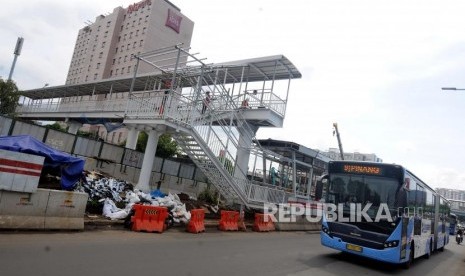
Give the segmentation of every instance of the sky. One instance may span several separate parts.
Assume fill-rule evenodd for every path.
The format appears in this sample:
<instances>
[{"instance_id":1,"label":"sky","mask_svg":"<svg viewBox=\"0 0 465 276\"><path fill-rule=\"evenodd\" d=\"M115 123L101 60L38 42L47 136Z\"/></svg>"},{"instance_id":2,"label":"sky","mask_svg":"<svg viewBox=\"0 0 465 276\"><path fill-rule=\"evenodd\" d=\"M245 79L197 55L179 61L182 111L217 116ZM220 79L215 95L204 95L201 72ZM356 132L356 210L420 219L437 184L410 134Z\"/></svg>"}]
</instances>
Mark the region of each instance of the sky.
<instances>
[{"instance_id":1,"label":"sky","mask_svg":"<svg viewBox=\"0 0 465 276\"><path fill-rule=\"evenodd\" d=\"M291 82L289 99L283 128L259 129L257 138L291 141L313 149L325 151L339 146L333 133L333 123L337 122L344 152L374 153L385 162L403 165L433 188L465 189L465 91L442 91L442 87L465 88L465 1L391 0L293 0L289 1L267 0L170 0L190 19L195 22L191 48L213 63L276 55L285 55L302 72L302 78ZM13 52L18 36L25 39L22 52L17 61L13 77L21 90L64 84L78 32L89 19L92 23L97 15L111 13L117 5L125 8L137 1L117 0L66 0L3 0L0 9L0 76L7 80L13 60Z\"/></svg>"}]
</instances>

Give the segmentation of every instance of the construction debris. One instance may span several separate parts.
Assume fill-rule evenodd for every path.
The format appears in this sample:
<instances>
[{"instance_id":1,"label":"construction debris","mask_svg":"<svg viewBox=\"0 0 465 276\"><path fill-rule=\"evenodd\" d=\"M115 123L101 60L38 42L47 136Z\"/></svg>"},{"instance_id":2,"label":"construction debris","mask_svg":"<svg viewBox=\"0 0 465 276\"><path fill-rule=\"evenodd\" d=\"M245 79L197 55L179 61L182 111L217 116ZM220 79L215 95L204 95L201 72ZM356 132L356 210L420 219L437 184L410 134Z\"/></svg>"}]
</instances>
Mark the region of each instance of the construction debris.
<instances>
[{"instance_id":1,"label":"construction debris","mask_svg":"<svg viewBox=\"0 0 465 276\"><path fill-rule=\"evenodd\" d=\"M180 223L187 224L191 218L191 214L187 210L185 205L176 194L170 194L166 195L157 190L153 191L149 194L143 192L133 187L130 183L105 176L97 172L86 172L82 182L78 187L77 190L88 193L90 202L103 204L102 215L112 220L120 220L127 219L131 214L133 204L143 204L157 206L167 207L169 212L168 225L171 226L175 223Z\"/></svg>"}]
</instances>

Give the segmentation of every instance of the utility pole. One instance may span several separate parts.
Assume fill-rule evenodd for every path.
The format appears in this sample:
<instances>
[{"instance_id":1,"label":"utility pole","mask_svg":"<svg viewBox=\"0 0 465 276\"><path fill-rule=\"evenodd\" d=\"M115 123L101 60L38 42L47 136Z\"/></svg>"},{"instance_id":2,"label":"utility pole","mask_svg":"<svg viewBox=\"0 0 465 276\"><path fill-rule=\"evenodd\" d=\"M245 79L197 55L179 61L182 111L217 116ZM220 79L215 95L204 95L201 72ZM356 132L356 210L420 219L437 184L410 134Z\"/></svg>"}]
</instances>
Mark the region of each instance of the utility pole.
<instances>
[{"instance_id":1,"label":"utility pole","mask_svg":"<svg viewBox=\"0 0 465 276\"><path fill-rule=\"evenodd\" d=\"M333 137L335 133L337 136L338 143L341 157L341 160L344 160L344 155L341 141L340 136L338 129L337 123L333 123L334 130L333 131Z\"/></svg>"},{"instance_id":2,"label":"utility pole","mask_svg":"<svg viewBox=\"0 0 465 276\"><path fill-rule=\"evenodd\" d=\"M14 52L14 58L11 69L9 74L8 81L11 81L17 59L21 52L22 47L24 42L24 38L20 37L17 40L16 46Z\"/></svg>"}]
</instances>

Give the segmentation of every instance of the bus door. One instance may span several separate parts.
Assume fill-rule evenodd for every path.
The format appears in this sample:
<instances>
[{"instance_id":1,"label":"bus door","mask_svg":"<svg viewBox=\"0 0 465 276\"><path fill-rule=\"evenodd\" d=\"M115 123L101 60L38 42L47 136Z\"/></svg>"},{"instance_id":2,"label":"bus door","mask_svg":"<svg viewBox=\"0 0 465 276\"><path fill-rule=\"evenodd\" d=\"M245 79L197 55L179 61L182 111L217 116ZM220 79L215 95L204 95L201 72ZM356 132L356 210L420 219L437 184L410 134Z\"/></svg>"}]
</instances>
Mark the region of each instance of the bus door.
<instances>
[{"instance_id":1,"label":"bus door","mask_svg":"<svg viewBox=\"0 0 465 276\"><path fill-rule=\"evenodd\" d=\"M407 256L406 251L408 243L408 235L407 231L409 223L410 217L410 211L416 212L414 206L412 211L409 207L403 207L405 208L400 207L399 209L398 207L398 216L402 219L401 240L401 251L400 258L403 259Z\"/></svg>"}]
</instances>

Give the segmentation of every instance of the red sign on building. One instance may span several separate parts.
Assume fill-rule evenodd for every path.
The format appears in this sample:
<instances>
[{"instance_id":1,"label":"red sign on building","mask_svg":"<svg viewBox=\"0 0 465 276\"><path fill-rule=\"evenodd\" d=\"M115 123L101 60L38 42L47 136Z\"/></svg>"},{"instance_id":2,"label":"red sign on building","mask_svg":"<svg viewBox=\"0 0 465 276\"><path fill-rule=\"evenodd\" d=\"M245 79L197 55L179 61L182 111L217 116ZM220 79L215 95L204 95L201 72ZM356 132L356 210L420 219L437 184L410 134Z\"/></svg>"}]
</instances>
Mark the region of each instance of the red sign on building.
<instances>
[{"instance_id":1,"label":"red sign on building","mask_svg":"<svg viewBox=\"0 0 465 276\"><path fill-rule=\"evenodd\" d=\"M168 9L168 15L166 21L165 26L169 27L178 33L179 34L182 17L173 12L171 9Z\"/></svg>"}]
</instances>

